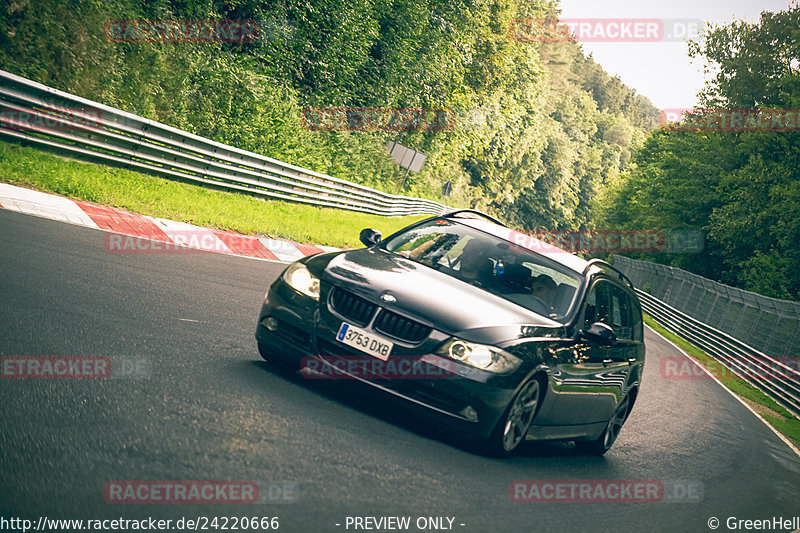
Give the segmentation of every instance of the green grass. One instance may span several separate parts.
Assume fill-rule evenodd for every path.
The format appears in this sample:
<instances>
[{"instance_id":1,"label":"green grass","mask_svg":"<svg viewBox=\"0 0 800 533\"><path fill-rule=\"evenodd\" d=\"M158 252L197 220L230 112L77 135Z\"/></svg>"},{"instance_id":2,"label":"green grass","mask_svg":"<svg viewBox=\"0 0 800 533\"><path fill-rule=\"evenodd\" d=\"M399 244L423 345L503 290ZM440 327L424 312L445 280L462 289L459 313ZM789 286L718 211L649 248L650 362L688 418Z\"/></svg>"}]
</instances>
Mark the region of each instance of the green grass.
<instances>
[{"instance_id":1,"label":"green grass","mask_svg":"<svg viewBox=\"0 0 800 533\"><path fill-rule=\"evenodd\" d=\"M0 141L0 181L61 195L71 198L119 208L142 214L251 235L289 239L302 243L344 247L361 247L358 237L360 229L368 227L378 229L386 236L407 225L425 217L419 216L393 218L279 201L264 200L247 194L219 191L117 168L67 159L32 148Z\"/></svg>"},{"instance_id":2,"label":"green grass","mask_svg":"<svg viewBox=\"0 0 800 533\"><path fill-rule=\"evenodd\" d=\"M800 421L784 408L768 397L762 392L737 376L728 371L715 359L683 338L668 330L653 320L650 316L645 314L645 323L678 346L701 363L729 389L738 396L748 401L753 408L777 430L792 441L796 446L800 448Z\"/></svg>"}]
</instances>

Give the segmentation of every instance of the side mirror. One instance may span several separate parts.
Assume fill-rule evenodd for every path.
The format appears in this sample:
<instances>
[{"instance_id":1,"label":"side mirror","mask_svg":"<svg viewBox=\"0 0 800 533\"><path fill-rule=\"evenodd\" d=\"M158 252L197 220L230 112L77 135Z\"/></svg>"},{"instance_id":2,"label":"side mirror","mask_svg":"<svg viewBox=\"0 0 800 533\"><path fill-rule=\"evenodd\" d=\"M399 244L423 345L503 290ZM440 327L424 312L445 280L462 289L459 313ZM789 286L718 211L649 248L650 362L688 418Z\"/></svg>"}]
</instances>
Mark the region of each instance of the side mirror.
<instances>
[{"instance_id":1,"label":"side mirror","mask_svg":"<svg viewBox=\"0 0 800 533\"><path fill-rule=\"evenodd\" d=\"M614 343L617 339L616 335L610 326L601 322L595 322L588 328L579 332L582 337L590 342L603 346L608 346Z\"/></svg>"},{"instance_id":2,"label":"side mirror","mask_svg":"<svg viewBox=\"0 0 800 533\"><path fill-rule=\"evenodd\" d=\"M360 231L359 239L365 246L369 247L379 243L381 240L382 236L380 231L373 229L364 229Z\"/></svg>"}]
</instances>

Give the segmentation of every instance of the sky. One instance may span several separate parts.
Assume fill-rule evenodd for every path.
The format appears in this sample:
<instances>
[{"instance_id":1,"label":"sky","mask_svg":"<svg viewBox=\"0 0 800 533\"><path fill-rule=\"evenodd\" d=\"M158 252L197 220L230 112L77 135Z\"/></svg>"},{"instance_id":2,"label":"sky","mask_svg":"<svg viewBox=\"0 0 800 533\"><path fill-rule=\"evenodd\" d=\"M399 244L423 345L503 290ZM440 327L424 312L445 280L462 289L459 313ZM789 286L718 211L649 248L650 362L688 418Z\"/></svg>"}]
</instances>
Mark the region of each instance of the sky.
<instances>
[{"instance_id":1,"label":"sky","mask_svg":"<svg viewBox=\"0 0 800 533\"><path fill-rule=\"evenodd\" d=\"M789 7L791 0L671 0L667 1L617 0L560 0L562 13L560 19L580 22L584 19L665 19L664 34L673 31L672 40L659 42L595 42L581 41L586 54L591 53L596 61L610 74L617 76L626 84L650 99L657 108L670 110L695 107L698 102L696 96L702 87L705 79L702 59L689 59L687 43L679 38L683 34L696 32L695 27L697 22L711 22L719 24L727 24L738 18L757 23L761 11L780 11Z\"/></svg>"}]
</instances>

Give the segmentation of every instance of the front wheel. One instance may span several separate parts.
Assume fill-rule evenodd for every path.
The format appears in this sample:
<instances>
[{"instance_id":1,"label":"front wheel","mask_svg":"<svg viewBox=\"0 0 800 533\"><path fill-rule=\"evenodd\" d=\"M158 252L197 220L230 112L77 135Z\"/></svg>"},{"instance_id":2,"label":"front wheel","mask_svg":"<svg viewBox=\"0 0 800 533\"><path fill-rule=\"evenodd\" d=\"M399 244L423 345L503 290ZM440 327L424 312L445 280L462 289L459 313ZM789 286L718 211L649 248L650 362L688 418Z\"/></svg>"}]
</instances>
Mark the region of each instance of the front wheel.
<instances>
[{"instance_id":1,"label":"front wheel","mask_svg":"<svg viewBox=\"0 0 800 533\"><path fill-rule=\"evenodd\" d=\"M262 344L263 343L257 342L259 353L263 360L267 362L273 362L274 358L273 352L269 348Z\"/></svg>"},{"instance_id":2,"label":"front wheel","mask_svg":"<svg viewBox=\"0 0 800 533\"><path fill-rule=\"evenodd\" d=\"M626 395L624 399L620 403L609 421L605 429L598 439L587 441L582 441L576 442L576 448L580 451L587 454L600 456L604 454L609 450L616 440L623 425L627 419L630 409L630 396Z\"/></svg>"},{"instance_id":3,"label":"front wheel","mask_svg":"<svg viewBox=\"0 0 800 533\"><path fill-rule=\"evenodd\" d=\"M534 378L523 385L506 410L486 443L487 452L492 455L500 457L506 457L512 454L524 439L537 411L541 395L541 385L538 379Z\"/></svg>"}]
</instances>

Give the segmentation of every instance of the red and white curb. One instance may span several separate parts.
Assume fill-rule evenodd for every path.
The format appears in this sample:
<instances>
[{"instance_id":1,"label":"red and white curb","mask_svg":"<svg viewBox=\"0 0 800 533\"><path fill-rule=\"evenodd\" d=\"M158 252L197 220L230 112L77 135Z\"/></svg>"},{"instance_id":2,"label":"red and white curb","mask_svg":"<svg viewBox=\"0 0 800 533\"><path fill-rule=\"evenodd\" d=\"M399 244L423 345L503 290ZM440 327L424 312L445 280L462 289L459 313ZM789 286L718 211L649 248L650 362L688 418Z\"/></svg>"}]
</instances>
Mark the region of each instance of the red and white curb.
<instances>
[{"instance_id":1,"label":"red and white curb","mask_svg":"<svg viewBox=\"0 0 800 533\"><path fill-rule=\"evenodd\" d=\"M106 249L111 253L129 254L142 253L156 253L186 249L229 254L274 261L289 262L316 253L341 250L333 247L301 244L291 241L256 237L197 226L181 222L136 214L118 209L66 198L0 182L0 208L106 231L116 235L108 235L105 240ZM149 239L151 244L144 244L134 237Z\"/></svg>"}]
</instances>

